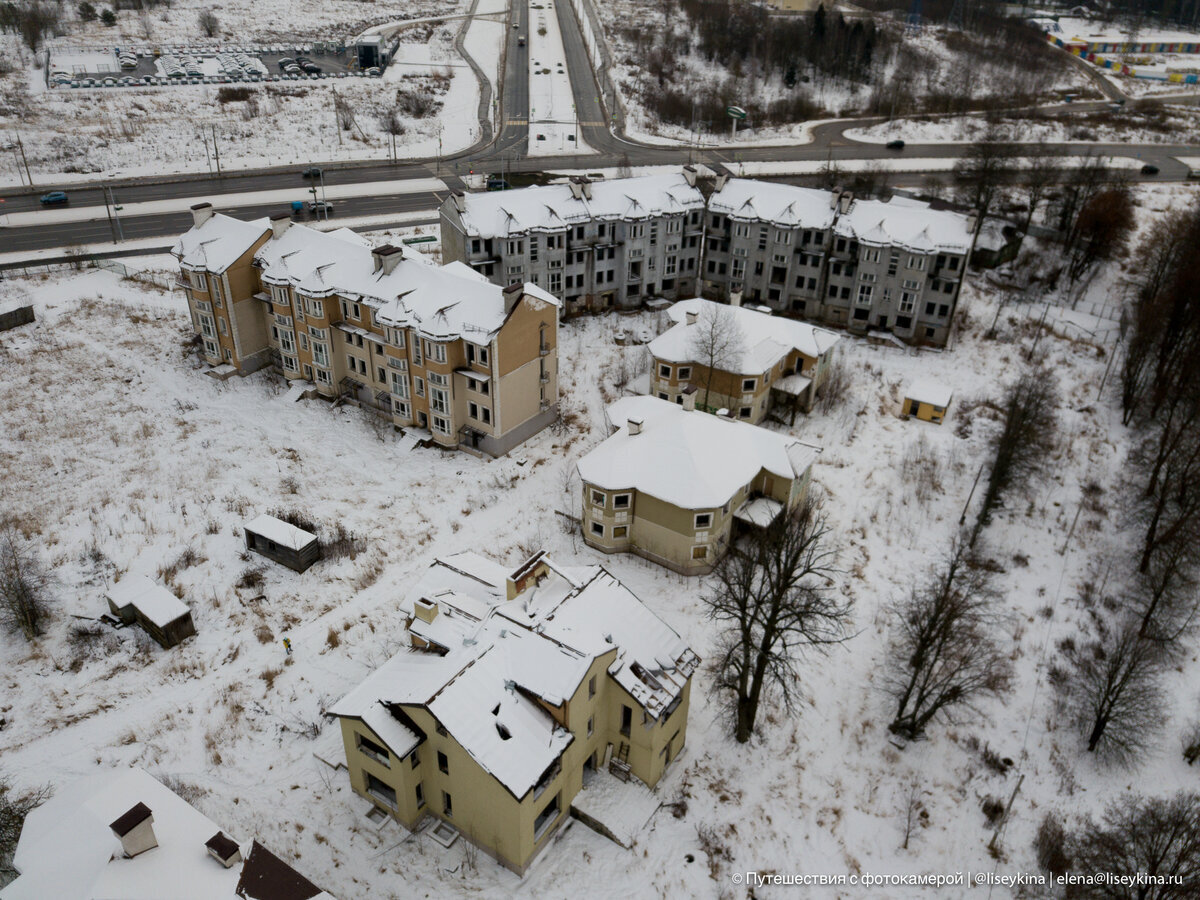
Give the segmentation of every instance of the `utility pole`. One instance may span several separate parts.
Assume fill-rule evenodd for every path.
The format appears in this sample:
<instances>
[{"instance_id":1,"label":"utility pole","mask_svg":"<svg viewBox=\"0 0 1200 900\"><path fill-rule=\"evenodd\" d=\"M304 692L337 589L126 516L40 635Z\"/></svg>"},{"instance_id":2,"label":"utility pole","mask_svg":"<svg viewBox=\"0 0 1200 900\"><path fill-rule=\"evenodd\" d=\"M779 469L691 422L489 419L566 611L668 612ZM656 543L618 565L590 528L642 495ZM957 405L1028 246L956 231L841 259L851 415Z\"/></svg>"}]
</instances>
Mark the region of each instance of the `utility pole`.
<instances>
[{"instance_id":1,"label":"utility pole","mask_svg":"<svg viewBox=\"0 0 1200 900\"><path fill-rule=\"evenodd\" d=\"M28 179L30 188L33 188L34 184L29 168L26 156L23 148L23 144L20 137L19 132L16 132L16 139L22 162L24 166L27 179Z\"/></svg>"},{"instance_id":2,"label":"utility pole","mask_svg":"<svg viewBox=\"0 0 1200 900\"><path fill-rule=\"evenodd\" d=\"M210 150L209 150L207 134L200 127L199 134L205 147L206 155L206 164L212 172L212 162Z\"/></svg>"},{"instance_id":3,"label":"utility pole","mask_svg":"<svg viewBox=\"0 0 1200 900\"><path fill-rule=\"evenodd\" d=\"M339 147L342 145L340 119L340 101L335 89L332 90L332 95L335 117L335 131L337 135Z\"/></svg>"},{"instance_id":4,"label":"utility pole","mask_svg":"<svg viewBox=\"0 0 1200 900\"><path fill-rule=\"evenodd\" d=\"M219 154L219 147L215 129L215 125L211 126L212 130L213 144L214 154L218 177L221 177L221 168Z\"/></svg>"},{"instance_id":5,"label":"utility pole","mask_svg":"<svg viewBox=\"0 0 1200 900\"><path fill-rule=\"evenodd\" d=\"M102 195L104 200L106 215L110 227L110 231L114 244L117 240L116 231L111 210L107 188L103 188Z\"/></svg>"}]
</instances>

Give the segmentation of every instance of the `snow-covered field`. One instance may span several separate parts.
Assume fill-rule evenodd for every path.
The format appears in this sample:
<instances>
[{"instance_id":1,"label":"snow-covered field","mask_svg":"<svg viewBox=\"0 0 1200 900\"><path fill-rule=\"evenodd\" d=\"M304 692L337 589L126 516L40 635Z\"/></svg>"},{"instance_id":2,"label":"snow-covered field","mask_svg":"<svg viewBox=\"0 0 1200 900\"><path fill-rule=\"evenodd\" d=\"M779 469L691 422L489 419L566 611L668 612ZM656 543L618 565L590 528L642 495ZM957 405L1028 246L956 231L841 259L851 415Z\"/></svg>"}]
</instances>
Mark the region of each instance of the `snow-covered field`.
<instances>
[{"instance_id":1,"label":"snow-covered field","mask_svg":"<svg viewBox=\"0 0 1200 900\"><path fill-rule=\"evenodd\" d=\"M1197 705L1198 662L1192 657L1171 675L1175 707L1152 759L1131 773L1099 767L1089 758L1043 677L1062 637L1075 636L1090 614L1075 599L1131 539L1120 514L1129 436L1120 424L1115 383L1097 395L1119 324L1055 309L1038 346L1061 384L1060 447L1048 471L1011 496L981 540L996 565L1013 623L1008 641L1019 678L1008 702L988 704L982 721L933 727L929 740L899 751L886 740L890 709L878 683L889 628L882 610L943 558L997 420L985 402L1018 374L1042 309L1005 308L996 341L983 339L997 300L974 275L964 290L957 340L946 352L919 351L843 337L840 354L852 383L838 409L799 420L794 433L825 448L814 471L840 546L841 590L856 603L856 638L802 668L805 701L795 718L768 709L751 744L736 745L708 694L710 674L697 675L687 746L660 791L664 801L688 800L680 818L663 808L628 852L574 823L521 881L488 860L370 824L344 776L313 758L332 733L321 711L401 645L404 586L436 556L470 548L508 564L544 546L566 561L603 562L706 658L716 637L699 604L706 586L628 557L599 557L563 528L555 511L573 507L562 473L603 434L603 409L623 365L644 366L645 349L613 345L611 318L579 318L560 331L565 428L540 434L507 458L485 461L462 454L400 450L391 433L353 408L295 401L266 373L220 383L203 376L181 347L189 328L181 297L107 272L61 272L0 280L0 301L29 296L40 321L0 336L1 468L5 506L55 573L55 616L36 645L0 634L5 669L0 760L17 785L62 784L99 766L138 764L198 787L198 807L238 838L254 833L337 897L592 896L745 896L730 878L749 869L782 873L1035 872L1031 836L1044 811L1084 814L1131 787L1164 794L1195 779L1178 754L1177 732ZM301 575L244 554L238 524L276 507L299 507L326 527L339 522L364 541L354 557L323 562ZM192 607L199 635L164 652L131 629L114 633L87 622L102 611L105 585L132 571L172 581ZM954 403L942 427L898 418L902 388L917 375L954 385ZM1010 794L1018 771L1026 776L997 861L990 856L981 799ZM1194 191L1139 188L1141 216L1196 197ZM902 851L903 811L915 778L928 816ZM894 898L949 895L883 887L865 891L806 891L804 896ZM1092 291L1120 296L1122 272L1116 267L1093 282ZM982 764L984 746L1018 763L1006 777ZM1062 553L1085 487L1102 502L1083 504L1074 539ZM158 278L170 276L169 258L143 262ZM756 897L796 897L788 887L756 889ZM711 829L710 856L701 849L698 825ZM641 314L638 323L658 328L661 316ZM1116 592L1122 575L1114 565L1107 583Z\"/></svg>"},{"instance_id":2,"label":"snow-covered field","mask_svg":"<svg viewBox=\"0 0 1200 900\"><path fill-rule=\"evenodd\" d=\"M732 102L752 100L763 105L798 95L806 96L821 112L820 118L853 116L862 112L876 87L900 78L916 100L966 87L972 96L982 100L1010 96L1017 90L1011 80L1012 72L1001 73L979 63L968 53L952 49L949 43L955 36L933 26L904 38L904 50L915 70L899 72L898 56L881 67L870 82L860 83L813 74L812 78L789 88L778 74L763 76L752 59L736 72L701 56L686 13L672 4L632 1L595 2L617 65L613 74L626 115L626 133L649 143L719 143L746 146L809 140L805 122L769 126L748 121L732 138L728 119L703 124L694 133L691 124L678 125L665 122L647 108L640 98L659 89L644 64L648 49L660 47L666 34L685 40L691 51L678 57L679 69L670 86L686 85L691 94L718 87L731 91ZM1062 66L1045 76L1035 89L1048 97L1072 90L1086 92L1091 89L1086 77L1073 66ZM877 20L879 28L896 28L883 19Z\"/></svg>"},{"instance_id":3,"label":"snow-covered field","mask_svg":"<svg viewBox=\"0 0 1200 900\"><path fill-rule=\"evenodd\" d=\"M144 88L46 89L43 72L13 34L0 34L0 54L15 60L16 70L0 78L0 131L21 133L29 167L39 180L95 177L96 173L127 176L215 170L214 127L223 168L243 168L324 160L392 158L392 137L386 128L393 111L402 131L395 140L398 157L430 157L466 148L479 139L477 79L453 44L463 19L453 18L441 23L418 23L402 29L396 59L380 79L355 78L249 86L249 99L219 101L221 90L239 85L196 85ZM295 19L295 6L272 1L265 4L237 4L217 14L245 13L245 30L230 31L229 43L260 44L279 34L263 24L284 19L312 23L298 32L310 35L329 18ZM472 20L464 44L494 82L499 61L499 32L493 19ZM409 17L427 14L462 15L469 6L468 0L424 0L405 10ZM120 42L120 29L97 31L82 26L59 42L107 41L108 48ZM24 183L13 153L0 154L0 186ZM163 14L194 27L195 7L174 5ZM343 9L361 16L372 9L356 3L332 3L325 12ZM154 45L184 33L173 30L137 43ZM495 7L501 0L484 0L481 6ZM389 18L381 11L373 21Z\"/></svg>"},{"instance_id":4,"label":"snow-covered field","mask_svg":"<svg viewBox=\"0 0 1200 900\"><path fill-rule=\"evenodd\" d=\"M1132 108L1116 113L1097 113L1063 114L1055 118L1017 115L987 118L980 116L957 116L932 119L908 118L847 130L844 135L853 140L883 142L899 138L912 143L967 143L982 139L991 127L997 127L1004 141L1037 144L1081 141L1147 143L1164 143L1193 142L1200 124L1200 109L1184 106L1170 106L1161 120L1155 117L1148 123L1141 113Z\"/></svg>"}]
</instances>

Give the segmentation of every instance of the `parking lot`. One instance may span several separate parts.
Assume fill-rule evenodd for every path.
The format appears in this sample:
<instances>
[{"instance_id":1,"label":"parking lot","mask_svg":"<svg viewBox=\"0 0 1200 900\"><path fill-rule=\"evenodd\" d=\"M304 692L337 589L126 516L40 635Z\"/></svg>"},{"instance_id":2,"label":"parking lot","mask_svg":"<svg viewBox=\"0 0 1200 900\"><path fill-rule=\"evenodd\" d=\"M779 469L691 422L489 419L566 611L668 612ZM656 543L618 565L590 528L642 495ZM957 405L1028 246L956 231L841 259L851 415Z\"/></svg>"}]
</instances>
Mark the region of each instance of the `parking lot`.
<instances>
[{"instance_id":1,"label":"parking lot","mask_svg":"<svg viewBox=\"0 0 1200 900\"><path fill-rule=\"evenodd\" d=\"M102 52L54 54L47 70L47 82L51 88L74 89L297 81L370 76L358 69L354 55L340 42L329 41L303 44L244 47L198 48L190 47L150 48L115 48ZM291 72L286 71L280 63L291 64Z\"/></svg>"}]
</instances>

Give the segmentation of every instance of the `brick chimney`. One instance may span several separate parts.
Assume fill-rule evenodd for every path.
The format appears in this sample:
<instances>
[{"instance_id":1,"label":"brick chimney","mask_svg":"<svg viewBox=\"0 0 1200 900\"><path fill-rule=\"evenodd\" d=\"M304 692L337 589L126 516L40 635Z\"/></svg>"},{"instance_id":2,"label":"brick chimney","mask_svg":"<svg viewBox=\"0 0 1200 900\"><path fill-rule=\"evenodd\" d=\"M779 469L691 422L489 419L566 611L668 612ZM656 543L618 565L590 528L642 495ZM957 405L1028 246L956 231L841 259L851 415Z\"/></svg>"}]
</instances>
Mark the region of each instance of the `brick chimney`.
<instances>
[{"instance_id":1,"label":"brick chimney","mask_svg":"<svg viewBox=\"0 0 1200 900\"><path fill-rule=\"evenodd\" d=\"M696 400L697 388L693 385L688 385L682 392L682 406L685 411L694 411L696 406Z\"/></svg>"},{"instance_id":2,"label":"brick chimney","mask_svg":"<svg viewBox=\"0 0 1200 900\"><path fill-rule=\"evenodd\" d=\"M724 186L727 184L729 177L727 173L722 173L717 175L713 192L718 193L723 190Z\"/></svg>"},{"instance_id":3,"label":"brick chimney","mask_svg":"<svg viewBox=\"0 0 1200 900\"><path fill-rule=\"evenodd\" d=\"M840 213L844 214L847 213L853 201L853 193L848 191L842 194L840 198Z\"/></svg>"},{"instance_id":4,"label":"brick chimney","mask_svg":"<svg viewBox=\"0 0 1200 900\"><path fill-rule=\"evenodd\" d=\"M523 295L523 283L519 282L515 282L502 289L506 316L520 300Z\"/></svg>"},{"instance_id":5,"label":"brick chimney","mask_svg":"<svg viewBox=\"0 0 1200 900\"><path fill-rule=\"evenodd\" d=\"M569 180L569 184L573 200L583 200L583 185L578 177L571 177Z\"/></svg>"},{"instance_id":6,"label":"brick chimney","mask_svg":"<svg viewBox=\"0 0 1200 900\"><path fill-rule=\"evenodd\" d=\"M743 291L739 289L730 291L730 306L735 307L742 307Z\"/></svg>"},{"instance_id":7,"label":"brick chimney","mask_svg":"<svg viewBox=\"0 0 1200 900\"><path fill-rule=\"evenodd\" d=\"M688 327L696 324L698 320L698 312L693 310L689 310L685 312L685 322Z\"/></svg>"},{"instance_id":8,"label":"brick chimney","mask_svg":"<svg viewBox=\"0 0 1200 900\"><path fill-rule=\"evenodd\" d=\"M839 207L839 203L842 192L840 188L836 188L831 192L830 199L830 208L836 211Z\"/></svg>"},{"instance_id":9,"label":"brick chimney","mask_svg":"<svg viewBox=\"0 0 1200 900\"><path fill-rule=\"evenodd\" d=\"M697 178L697 171L695 167L691 165L683 166L683 176L690 187L695 187Z\"/></svg>"},{"instance_id":10,"label":"brick chimney","mask_svg":"<svg viewBox=\"0 0 1200 900\"><path fill-rule=\"evenodd\" d=\"M374 266L373 271L386 276L392 274L397 264L404 258L402 249L393 245L383 245L372 250Z\"/></svg>"},{"instance_id":11,"label":"brick chimney","mask_svg":"<svg viewBox=\"0 0 1200 900\"><path fill-rule=\"evenodd\" d=\"M143 803L139 802L111 824L110 828L120 840L126 856L131 858L158 846L153 827L153 818L151 810Z\"/></svg>"},{"instance_id":12,"label":"brick chimney","mask_svg":"<svg viewBox=\"0 0 1200 900\"><path fill-rule=\"evenodd\" d=\"M280 238L290 227L292 223L291 217L289 213L278 213L270 217L270 221L273 234L273 238Z\"/></svg>"},{"instance_id":13,"label":"brick chimney","mask_svg":"<svg viewBox=\"0 0 1200 900\"><path fill-rule=\"evenodd\" d=\"M212 204L207 202L202 202L194 205L190 207L193 217L194 227L199 228L212 217L214 213Z\"/></svg>"},{"instance_id":14,"label":"brick chimney","mask_svg":"<svg viewBox=\"0 0 1200 900\"><path fill-rule=\"evenodd\" d=\"M240 849L238 844L222 832L218 832L206 842L205 846L210 854L226 868L230 868L242 860Z\"/></svg>"},{"instance_id":15,"label":"brick chimney","mask_svg":"<svg viewBox=\"0 0 1200 900\"><path fill-rule=\"evenodd\" d=\"M461 213L465 212L465 197L462 191L456 190L452 192L451 197L453 205L457 212Z\"/></svg>"},{"instance_id":16,"label":"brick chimney","mask_svg":"<svg viewBox=\"0 0 1200 900\"><path fill-rule=\"evenodd\" d=\"M630 417L627 421L627 433L630 435L639 435L642 431L643 423L643 419L641 418Z\"/></svg>"},{"instance_id":17,"label":"brick chimney","mask_svg":"<svg viewBox=\"0 0 1200 900\"><path fill-rule=\"evenodd\" d=\"M592 200L591 181L585 176L581 176L581 186L584 198L587 200Z\"/></svg>"},{"instance_id":18,"label":"brick chimney","mask_svg":"<svg viewBox=\"0 0 1200 900\"><path fill-rule=\"evenodd\" d=\"M414 613L417 618L426 623L432 623L437 616L439 609L437 603L425 597L420 597L414 603Z\"/></svg>"}]
</instances>

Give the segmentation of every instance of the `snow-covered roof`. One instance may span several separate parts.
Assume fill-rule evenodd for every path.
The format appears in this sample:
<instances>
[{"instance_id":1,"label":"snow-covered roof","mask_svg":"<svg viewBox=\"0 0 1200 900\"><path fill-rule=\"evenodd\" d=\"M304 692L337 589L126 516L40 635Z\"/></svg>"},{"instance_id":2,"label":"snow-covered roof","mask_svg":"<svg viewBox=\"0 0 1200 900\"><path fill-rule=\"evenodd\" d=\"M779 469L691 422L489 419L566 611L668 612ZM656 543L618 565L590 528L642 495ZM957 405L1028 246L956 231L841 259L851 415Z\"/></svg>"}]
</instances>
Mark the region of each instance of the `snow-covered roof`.
<instances>
[{"instance_id":1,"label":"snow-covered roof","mask_svg":"<svg viewBox=\"0 0 1200 900\"><path fill-rule=\"evenodd\" d=\"M236 900L243 898L285 897L294 900L329 897L275 857L276 866L255 864L246 883L242 878L249 861L227 869L209 854L205 845L221 828L142 769L131 769L95 773L63 788L26 817L13 861L22 875L0 891L2 900L162 900ZM140 803L149 808L153 818L152 827L158 846L129 859L124 856L121 843L109 826Z\"/></svg>"},{"instance_id":2,"label":"snow-covered roof","mask_svg":"<svg viewBox=\"0 0 1200 900\"><path fill-rule=\"evenodd\" d=\"M783 510L783 505L779 501L764 497L757 497L742 504L734 513L735 518L760 528L765 528L773 522Z\"/></svg>"},{"instance_id":3,"label":"snow-covered roof","mask_svg":"<svg viewBox=\"0 0 1200 900\"><path fill-rule=\"evenodd\" d=\"M267 218L245 221L217 212L199 226L194 226L182 235L171 251L184 267L222 273L246 252L270 230L270 223Z\"/></svg>"},{"instance_id":4,"label":"snow-covered roof","mask_svg":"<svg viewBox=\"0 0 1200 900\"><path fill-rule=\"evenodd\" d=\"M593 181L587 186L592 197L575 199L571 184L556 184L530 187L507 191L469 194L465 196L465 210L460 215L465 233L473 237L494 238L532 231L557 231L591 220L635 220L687 212L704 208L704 197L697 188L689 185L682 174L662 174L623 179Z\"/></svg>"},{"instance_id":5,"label":"snow-covered roof","mask_svg":"<svg viewBox=\"0 0 1200 900\"><path fill-rule=\"evenodd\" d=\"M123 608L131 604L147 619L160 628L164 628L179 619L190 614L189 607L166 588L158 584L148 576L141 574L131 574L112 585L107 592L107 596L118 609Z\"/></svg>"},{"instance_id":6,"label":"snow-covered roof","mask_svg":"<svg viewBox=\"0 0 1200 900\"><path fill-rule=\"evenodd\" d=\"M785 184L731 177L720 191L714 192L709 199L708 207L711 212L720 213L735 219L764 221L788 228L826 229L834 222L835 210L831 207L831 192Z\"/></svg>"},{"instance_id":7,"label":"snow-covered roof","mask_svg":"<svg viewBox=\"0 0 1200 900\"><path fill-rule=\"evenodd\" d=\"M931 379L923 378L912 381L905 393L906 397L916 401L944 408L950 404L953 393L951 387Z\"/></svg>"},{"instance_id":8,"label":"snow-covered roof","mask_svg":"<svg viewBox=\"0 0 1200 900\"><path fill-rule=\"evenodd\" d=\"M764 469L776 476L790 480L803 475L820 450L788 436L746 423L713 415L648 396L632 396L619 399L608 407L608 419L617 430L577 463L582 481L606 490L634 489L684 509L710 509L722 506ZM628 420L640 420L640 433L629 434Z\"/></svg>"},{"instance_id":9,"label":"snow-covered roof","mask_svg":"<svg viewBox=\"0 0 1200 900\"><path fill-rule=\"evenodd\" d=\"M386 325L415 328L428 337L485 341L501 327L508 313L503 289L459 261L441 267L431 264L424 255L399 248L402 256L390 273L378 266L370 243L346 229L325 233L300 225L292 225L282 235L267 242L256 254L264 282L289 285L309 296L345 295L374 308L376 320ZM523 293L556 307L559 300L535 285L524 284Z\"/></svg>"},{"instance_id":10,"label":"snow-covered roof","mask_svg":"<svg viewBox=\"0 0 1200 900\"><path fill-rule=\"evenodd\" d=\"M268 514L262 514L243 526L244 530L252 532L283 547L294 550L300 550L316 540L316 536L293 525Z\"/></svg>"},{"instance_id":11,"label":"snow-covered roof","mask_svg":"<svg viewBox=\"0 0 1200 900\"><path fill-rule=\"evenodd\" d=\"M408 752L390 741L407 739L413 747L421 738L388 712L388 705L424 706L478 764L519 798L532 788L573 739L529 694L557 707L575 694L596 657L616 651L608 673L655 717L681 693L698 660L680 637L600 566L566 570L544 556L538 560L547 567L538 581L508 600L508 572L471 551L436 561L414 587L406 603L437 606L432 623L416 617L410 623L411 634L436 644L444 654L408 649L393 657L332 708L334 715L360 717L399 755ZM365 715L386 713L392 720L375 725Z\"/></svg>"},{"instance_id":12,"label":"snow-covered roof","mask_svg":"<svg viewBox=\"0 0 1200 900\"><path fill-rule=\"evenodd\" d=\"M835 234L855 239L863 244L878 246L892 246L918 253L942 252L965 253L970 250L972 237L968 216L948 210L934 210L928 204L912 199L895 196L888 202L872 199L857 199L852 202L848 211L839 215L834 225Z\"/></svg>"},{"instance_id":13,"label":"snow-covered roof","mask_svg":"<svg viewBox=\"0 0 1200 900\"><path fill-rule=\"evenodd\" d=\"M676 324L647 345L655 358L675 363L706 363L707 359L697 352L697 346L713 316L720 316L735 324L741 338L724 356L717 368L736 373L757 375L766 372L794 349L814 360L830 349L840 338L837 334L798 320L773 316L741 307L735 307L699 298L678 301L668 311L668 315ZM687 324L688 312L698 315L695 324Z\"/></svg>"}]
</instances>

